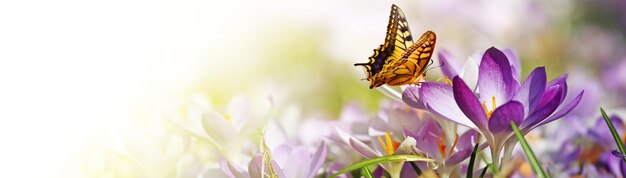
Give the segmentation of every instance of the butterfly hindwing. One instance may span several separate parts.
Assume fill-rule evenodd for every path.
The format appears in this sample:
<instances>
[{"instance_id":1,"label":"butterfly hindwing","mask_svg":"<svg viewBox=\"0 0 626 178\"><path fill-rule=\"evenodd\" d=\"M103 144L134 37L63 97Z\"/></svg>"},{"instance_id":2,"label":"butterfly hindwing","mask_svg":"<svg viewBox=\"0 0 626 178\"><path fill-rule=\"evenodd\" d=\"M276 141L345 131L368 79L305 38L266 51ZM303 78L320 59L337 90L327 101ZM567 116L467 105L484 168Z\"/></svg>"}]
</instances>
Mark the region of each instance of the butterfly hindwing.
<instances>
[{"instance_id":1,"label":"butterfly hindwing","mask_svg":"<svg viewBox=\"0 0 626 178\"><path fill-rule=\"evenodd\" d=\"M393 86L416 83L418 81L424 76L425 69L429 62L432 55L436 40L436 35L430 31L426 31L420 38L420 39L405 52L400 60L393 64L388 65L387 69L391 72L385 73L384 77L385 77L384 81L388 84Z\"/></svg>"}]
</instances>

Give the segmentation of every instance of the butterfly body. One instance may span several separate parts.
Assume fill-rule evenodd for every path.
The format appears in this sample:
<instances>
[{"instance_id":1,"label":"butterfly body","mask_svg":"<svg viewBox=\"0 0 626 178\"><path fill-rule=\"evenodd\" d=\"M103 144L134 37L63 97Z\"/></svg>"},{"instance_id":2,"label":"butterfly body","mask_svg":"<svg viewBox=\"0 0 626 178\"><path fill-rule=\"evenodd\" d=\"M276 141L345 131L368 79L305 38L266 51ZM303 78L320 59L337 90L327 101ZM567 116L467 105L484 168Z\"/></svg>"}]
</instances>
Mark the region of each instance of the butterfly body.
<instances>
[{"instance_id":1,"label":"butterfly body","mask_svg":"<svg viewBox=\"0 0 626 178\"><path fill-rule=\"evenodd\" d=\"M378 87L384 84L395 86L418 83L420 79L425 76L425 69L430 60L435 46L436 36L434 32L430 31L425 32L415 44L414 42L406 18L400 8L395 5L392 5L391 13L387 29L387 33L384 44L380 45L380 47L374 50L374 54L370 57L368 63L356 63L355 66L364 66L368 75L367 81L371 81L370 88Z\"/></svg>"}]
</instances>

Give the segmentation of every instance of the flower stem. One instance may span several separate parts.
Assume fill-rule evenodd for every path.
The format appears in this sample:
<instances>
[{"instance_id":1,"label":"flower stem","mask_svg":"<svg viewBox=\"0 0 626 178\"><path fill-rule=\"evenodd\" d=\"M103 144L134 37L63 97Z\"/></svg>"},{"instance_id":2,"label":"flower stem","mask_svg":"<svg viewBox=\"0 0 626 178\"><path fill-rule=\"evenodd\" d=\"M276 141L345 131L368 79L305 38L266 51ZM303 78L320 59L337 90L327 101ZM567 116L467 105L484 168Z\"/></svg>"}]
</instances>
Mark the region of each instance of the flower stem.
<instances>
[{"instance_id":1,"label":"flower stem","mask_svg":"<svg viewBox=\"0 0 626 178\"><path fill-rule=\"evenodd\" d=\"M493 170L494 175L498 173L500 168L500 149L499 149L494 145L495 146L491 146L492 162L493 167L494 165L494 170Z\"/></svg>"},{"instance_id":2,"label":"flower stem","mask_svg":"<svg viewBox=\"0 0 626 178\"><path fill-rule=\"evenodd\" d=\"M517 139L513 139L512 141L510 138L504 146L504 153L502 160L502 164L505 165L509 163L512 153L512 152L517 142Z\"/></svg>"}]
</instances>

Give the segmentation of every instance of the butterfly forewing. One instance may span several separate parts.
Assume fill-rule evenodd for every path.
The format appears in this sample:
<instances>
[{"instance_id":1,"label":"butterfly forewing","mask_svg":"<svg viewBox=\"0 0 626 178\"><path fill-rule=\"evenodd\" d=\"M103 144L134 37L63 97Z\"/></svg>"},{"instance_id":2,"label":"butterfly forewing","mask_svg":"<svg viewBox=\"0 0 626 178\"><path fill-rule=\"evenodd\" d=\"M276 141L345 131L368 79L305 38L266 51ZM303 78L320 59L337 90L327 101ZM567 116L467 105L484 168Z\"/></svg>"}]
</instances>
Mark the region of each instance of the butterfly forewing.
<instances>
[{"instance_id":1,"label":"butterfly forewing","mask_svg":"<svg viewBox=\"0 0 626 178\"><path fill-rule=\"evenodd\" d=\"M369 61L366 63L356 63L355 66L364 66L368 75L368 80L373 81L376 75L380 73L383 69L386 64L392 63L400 58L406 49L413 44L413 42L408 23L404 14L398 6L392 5L389 18L386 35L384 43L374 50L374 54L369 57Z\"/></svg>"}]
</instances>

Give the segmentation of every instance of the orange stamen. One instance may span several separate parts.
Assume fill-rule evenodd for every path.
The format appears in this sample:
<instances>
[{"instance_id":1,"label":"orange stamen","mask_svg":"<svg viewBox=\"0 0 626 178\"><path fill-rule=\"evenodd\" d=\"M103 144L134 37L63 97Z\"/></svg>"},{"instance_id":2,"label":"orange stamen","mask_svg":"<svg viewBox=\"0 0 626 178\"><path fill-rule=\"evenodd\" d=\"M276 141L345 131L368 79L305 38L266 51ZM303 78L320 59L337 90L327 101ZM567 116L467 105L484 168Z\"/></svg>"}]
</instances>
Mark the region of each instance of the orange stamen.
<instances>
[{"instance_id":1,"label":"orange stamen","mask_svg":"<svg viewBox=\"0 0 626 178\"><path fill-rule=\"evenodd\" d=\"M441 134L441 137L439 143L439 149L440 153L445 160L446 157L446 151L445 136L442 132Z\"/></svg>"},{"instance_id":2,"label":"orange stamen","mask_svg":"<svg viewBox=\"0 0 626 178\"><path fill-rule=\"evenodd\" d=\"M455 139L448 155L452 155L453 151L456 146L458 142L458 138L459 138L458 134L456 134Z\"/></svg>"}]
</instances>

